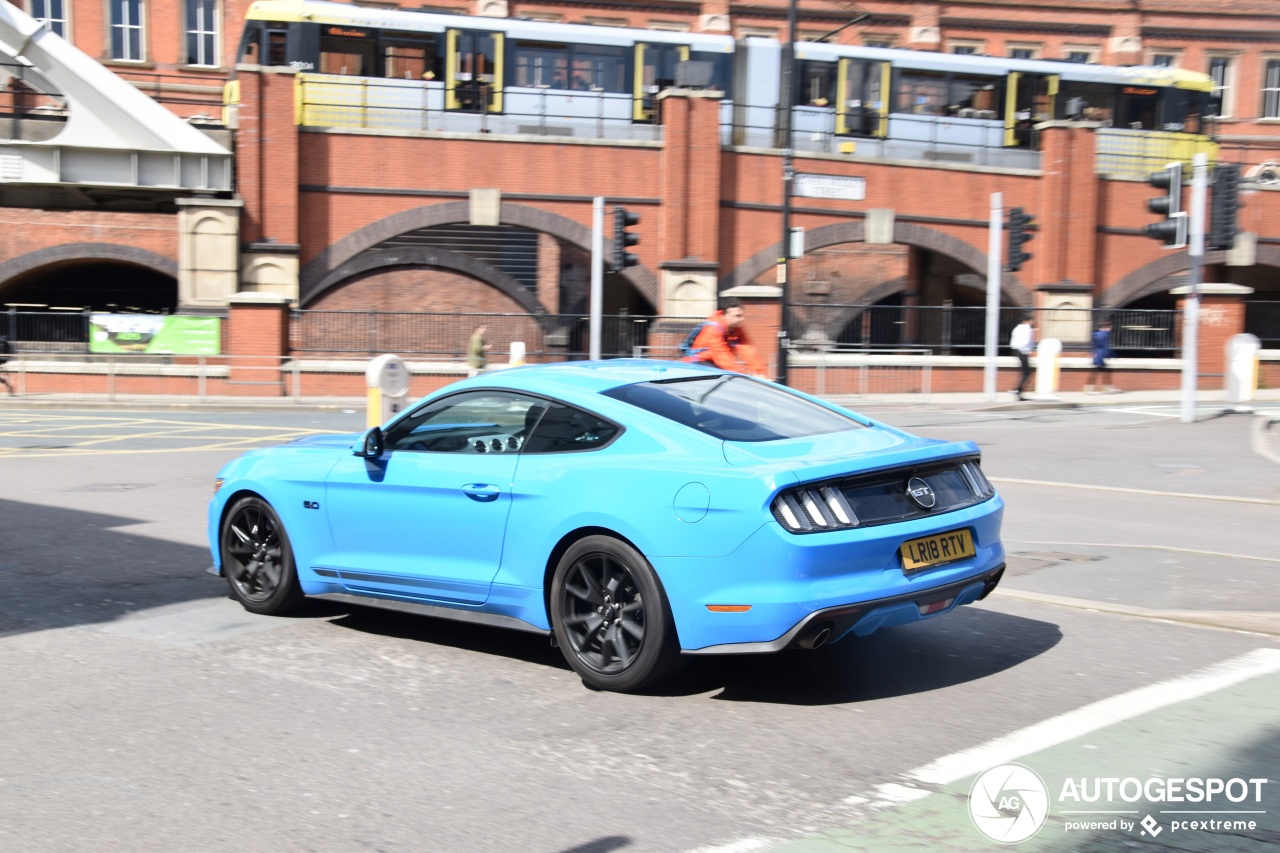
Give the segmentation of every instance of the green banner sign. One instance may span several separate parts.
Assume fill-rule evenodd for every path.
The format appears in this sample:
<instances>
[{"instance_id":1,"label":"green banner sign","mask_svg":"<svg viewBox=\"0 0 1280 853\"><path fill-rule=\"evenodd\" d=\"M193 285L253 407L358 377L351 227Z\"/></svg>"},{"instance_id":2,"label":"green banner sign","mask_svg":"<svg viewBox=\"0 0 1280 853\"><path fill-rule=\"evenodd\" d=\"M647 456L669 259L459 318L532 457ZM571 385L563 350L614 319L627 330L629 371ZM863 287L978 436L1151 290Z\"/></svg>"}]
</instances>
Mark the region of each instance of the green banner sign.
<instances>
[{"instance_id":1,"label":"green banner sign","mask_svg":"<svg viewBox=\"0 0 1280 853\"><path fill-rule=\"evenodd\" d=\"M221 353L220 318L214 317L174 315L123 314L90 314L90 353L126 353L177 355L216 355Z\"/></svg>"}]
</instances>

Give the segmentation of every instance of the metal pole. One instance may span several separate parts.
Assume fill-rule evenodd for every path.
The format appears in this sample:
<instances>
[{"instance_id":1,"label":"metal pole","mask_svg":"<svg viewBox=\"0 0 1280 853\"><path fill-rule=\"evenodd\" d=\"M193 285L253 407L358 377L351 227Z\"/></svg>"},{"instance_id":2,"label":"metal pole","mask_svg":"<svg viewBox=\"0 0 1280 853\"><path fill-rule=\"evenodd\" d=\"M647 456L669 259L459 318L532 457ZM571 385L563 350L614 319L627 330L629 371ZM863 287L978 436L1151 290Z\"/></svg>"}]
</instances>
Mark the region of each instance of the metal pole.
<instances>
[{"instance_id":1,"label":"metal pole","mask_svg":"<svg viewBox=\"0 0 1280 853\"><path fill-rule=\"evenodd\" d=\"M791 207L794 177L792 138L792 115L794 104L794 49L797 33L797 0L788 0L788 41L783 45L781 76L779 130L782 136L783 175L781 256L779 260L781 268L780 327L778 333L778 363L776 378L780 384L787 384L789 379L790 269L791 239Z\"/></svg>"},{"instance_id":2,"label":"metal pole","mask_svg":"<svg viewBox=\"0 0 1280 853\"><path fill-rule=\"evenodd\" d=\"M1198 345L1199 287L1203 273L1205 218L1208 160L1206 153L1198 153L1193 156L1193 175L1191 189L1190 236L1190 292L1185 303L1184 316L1184 343L1182 377L1182 403L1180 420L1184 423L1193 423L1196 419L1196 401L1198 378Z\"/></svg>"},{"instance_id":3,"label":"metal pole","mask_svg":"<svg viewBox=\"0 0 1280 853\"><path fill-rule=\"evenodd\" d=\"M594 197L592 213L591 274L589 305L589 359L596 360L601 359L601 340L604 245L604 215L605 199L601 197Z\"/></svg>"},{"instance_id":4,"label":"metal pole","mask_svg":"<svg viewBox=\"0 0 1280 853\"><path fill-rule=\"evenodd\" d=\"M994 400L996 396L998 342L999 322L1003 210L1002 193L991 193L987 277L987 291L984 360L984 394L987 400Z\"/></svg>"}]
</instances>

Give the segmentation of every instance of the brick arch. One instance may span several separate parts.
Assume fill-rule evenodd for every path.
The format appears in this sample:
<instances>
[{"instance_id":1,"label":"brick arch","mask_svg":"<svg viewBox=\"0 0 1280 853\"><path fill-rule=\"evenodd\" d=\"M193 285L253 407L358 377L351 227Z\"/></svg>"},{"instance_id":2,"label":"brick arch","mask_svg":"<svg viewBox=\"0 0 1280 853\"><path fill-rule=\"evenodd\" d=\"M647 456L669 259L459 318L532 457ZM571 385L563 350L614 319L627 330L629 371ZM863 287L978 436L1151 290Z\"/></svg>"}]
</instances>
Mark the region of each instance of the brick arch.
<instances>
[{"instance_id":1,"label":"brick arch","mask_svg":"<svg viewBox=\"0 0 1280 853\"><path fill-rule=\"evenodd\" d=\"M1185 281L1168 282L1169 277L1190 270L1190 255L1185 252L1176 252L1164 256L1126 275L1100 296L1099 307L1119 308L1147 296L1165 292L1174 286L1184 285ZM1256 248L1255 264L1280 268L1280 247L1259 244ZM1205 253L1204 264L1224 263L1227 257L1227 251L1213 250Z\"/></svg>"},{"instance_id":2,"label":"brick arch","mask_svg":"<svg viewBox=\"0 0 1280 853\"><path fill-rule=\"evenodd\" d=\"M387 240L411 231L443 225L470 222L470 203L465 201L427 205L391 215L352 232L323 251L305 265L299 275L300 301L304 305L315 298L314 289L334 271L360 254ZM500 206L499 220L501 224L519 226L555 237L589 254L591 250L591 229L571 219L536 207L504 201ZM626 270L623 274L637 290L655 306L660 305L657 279L652 271L642 265Z\"/></svg>"},{"instance_id":3,"label":"brick arch","mask_svg":"<svg viewBox=\"0 0 1280 853\"><path fill-rule=\"evenodd\" d=\"M982 276L986 274L987 255L960 239L926 226L899 222L894 225L893 242L935 252L951 258ZM808 251L845 243L862 242L865 238L865 225L861 219L824 226L806 231L804 248ZM775 243L749 258L721 280L721 290L748 284L775 266L781 251L781 243ZM1001 292L1008 301L1017 306L1031 307L1032 295L1011 273L1002 273ZM878 297L882 298L903 288L899 287Z\"/></svg>"},{"instance_id":4,"label":"brick arch","mask_svg":"<svg viewBox=\"0 0 1280 853\"><path fill-rule=\"evenodd\" d=\"M492 286L533 315L547 315L545 307L514 278L493 266L462 253L425 247L363 252L330 272L316 283L306 298L300 300L300 305L305 306L315 302L328 292L355 277L369 272L408 267L433 267L463 274Z\"/></svg>"},{"instance_id":5,"label":"brick arch","mask_svg":"<svg viewBox=\"0 0 1280 853\"><path fill-rule=\"evenodd\" d=\"M0 291L15 278L50 265L76 261L102 261L131 265L145 268L174 279L176 288L178 265L175 260L147 250L125 245L87 242L60 245L30 252L0 263Z\"/></svg>"}]
</instances>

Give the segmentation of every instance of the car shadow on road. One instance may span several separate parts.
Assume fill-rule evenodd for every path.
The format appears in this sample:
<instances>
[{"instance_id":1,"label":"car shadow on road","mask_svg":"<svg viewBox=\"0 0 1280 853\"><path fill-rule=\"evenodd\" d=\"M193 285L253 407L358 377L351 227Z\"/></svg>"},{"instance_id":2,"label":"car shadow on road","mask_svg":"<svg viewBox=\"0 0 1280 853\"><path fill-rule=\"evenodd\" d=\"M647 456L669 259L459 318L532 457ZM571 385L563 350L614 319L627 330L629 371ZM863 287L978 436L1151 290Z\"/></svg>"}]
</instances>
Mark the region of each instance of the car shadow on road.
<instances>
[{"instance_id":1,"label":"car shadow on road","mask_svg":"<svg viewBox=\"0 0 1280 853\"><path fill-rule=\"evenodd\" d=\"M0 637L32 631L109 622L138 611L156 607L221 597L226 594L226 582L205 573L212 561L208 549L137 535L123 529L144 522L140 519L0 499L0 518L5 526L0 541L0 599L5 603L0 615Z\"/></svg>"},{"instance_id":2,"label":"car shadow on road","mask_svg":"<svg viewBox=\"0 0 1280 853\"><path fill-rule=\"evenodd\" d=\"M800 705L844 704L926 692L984 678L1018 665L1052 649L1063 637L1056 624L968 606L942 618L882 631L865 638L850 637L830 647L813 651L794 650L772 655L684 656L679 674L645 692L650 695L678 697L708 694L718 700ZM561 652L539 635L361 606L310 600L300 615L328 617L334 626L518 660L569 672Z\"/></svg>"},{"instance_id":3,"label":"car shadow on road","mask_svg":"<svg viewBox=\"0 0 1280 853\"><path fill-rule=\"evenodd\" d=\"M853 703L932 691L985 678L1023 663L1052 649L1063 637L1057 624L992 611L979 607L964 607L946 616L903 627L884 629L864 638L849 636L837 644L814 651L792 650L773 655L692 658L681 675L658 690L671 695L713 693L712 699L792 705L819 705Z\"/></svg>"}]
</instances>

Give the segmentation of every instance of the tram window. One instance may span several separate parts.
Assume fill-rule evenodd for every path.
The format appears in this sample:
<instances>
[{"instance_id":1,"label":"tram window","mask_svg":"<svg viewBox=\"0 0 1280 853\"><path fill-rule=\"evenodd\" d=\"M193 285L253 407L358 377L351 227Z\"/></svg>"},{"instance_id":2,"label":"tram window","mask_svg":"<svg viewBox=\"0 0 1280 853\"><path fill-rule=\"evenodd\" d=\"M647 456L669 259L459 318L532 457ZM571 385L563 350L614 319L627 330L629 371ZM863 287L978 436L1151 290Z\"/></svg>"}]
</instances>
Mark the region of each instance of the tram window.
<instances>
[{"instance_id":1,"label":"tram window","mask_svg":"<svg viewBox=\"0 0 1280 853\"><path fill-rule=\"evenodd\" d=\"M443 68L436 44L432 41L395 39L383 41L384 55L384 76L388 78L436 80L442 78Z\"/></svg>"},{"instance_id":2,"label":"tram window","mask_svg":"<svg viewBox=\"0 0 1280 853\"><path fill-rule=\"evenodd\" d=\"M251 22L246 25L240 47L238 62L246 64L259 64L259 60L261 48L262 32L261 25Z\"/></svg>"},{"instance_id":3,"label":"tram window","mask_svg":"<svg viewBox=\"0 0 1280 853\"><path fill-rule=\"evenodd\" d=\"M626 71L626 59L622 48L578 45L570 48L572 57L571 66L570 87L577 89L592 89L610 92L630 92Z\"/></svg>"},{"instance_id":4,"label":"tram window","mask_svg":"<svg viewBox=\"0 0 1280 853\"><path fill-rule=\"evenodd\" d=\"M1095 121L1127 128L1128 124L1115 121L1117 102L1117 87L1110 85L1063 81L1055 105L1055 119L1072 119L1078 117L1090 121ZM1077 115L1068 115L1068 110L1073 107L1079 110Z\"/></svg>"},{"instance_id":5,"label":"tram window","mask_svg":"<svg viewBox=\"0 0 1280 853\"><path fill-rule=\"evenodd\" d=\"M910 70L899 70L895 76L894 87L894 112L926 115L943 115L947 96L947 82L945 74Z\"/></svg>"},{"instance_id":6,"label":"tram window","mask_svg":"<svg viewBox=\"0 0 1280 853\"><path fill-rule=\"evenodd\" d=\"M335 37L322 37L320 47L320 73L325 74L357 76L368 75L374 73L374 43L370 40Z\"/></svg>"},{"instance_id":7,"label":"tram window","mask_svg":"<svg viewBox=\"0 0 1280 853\"><path fill-rule=\"evenodd\" d=\"M515 65L514 85L518 87L546 87L556 89L568 89L568 68L569 60L566 46L543 43L522 41L517 43L514 51Z\"/></svg>"},{"instance_id":8,"label":"tram window","mask_svg":"<svg viewBox=\"0 0 1280 853\"><path fill-rule=\"evenodd\" d=\"M710 62L712 66L712 74L710 88L728 92L731 57L723 53L695 52L690 53L690 60Z\"/></svg>"},{"instance_id":9,"label":"tram window","mask_svg":"<svg viewBox=\"0 0 1280 853\"><path fill-rule=\"evenodd\" d=\"M522 87L540 87L586 91L629 92L630 88L626 71L626 56L623 48L578 45L563 45L539 42L519 41L514 48L515 70L514 85Z\"/></svg>"},{"instance_id":10,"label":"tram window","mask_svg":"<svg viewBox=\"0 0 1280 853\"><path fill-rule=\"evenodd\" d=\"M800 93L797 103L813 106L827 106L835 103L835 83L836 63L813 61L801 61L799 65L799 75Z\"/></svg>"},{"instance_id":11,"label":"tram window","mask_svg":"<svg viewBox=\"0 0 1280 853\"><path fill-rule=\"evenodd\" d=\"M967 118L994 119L1003 115L1003 99L1004 89L1003 80L985 76L954 75L951 80L950 92L947 107L947 115Z\"/></svg>"},{"instance_id":12,"label":"tram window","mask_svg":"<svg viewBox=\"0 0 1280 853\"><path fill-rule=\"evenodd\" d=\"M287 65L287 32L283 30L267 30L267 66L282 66Z\"/></svg>"}]
</instances>

